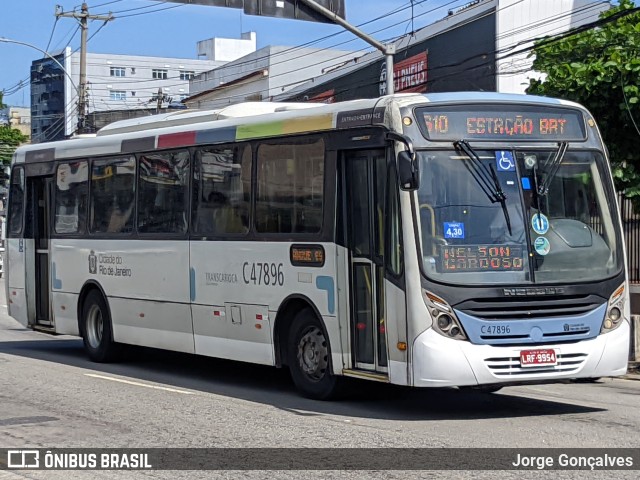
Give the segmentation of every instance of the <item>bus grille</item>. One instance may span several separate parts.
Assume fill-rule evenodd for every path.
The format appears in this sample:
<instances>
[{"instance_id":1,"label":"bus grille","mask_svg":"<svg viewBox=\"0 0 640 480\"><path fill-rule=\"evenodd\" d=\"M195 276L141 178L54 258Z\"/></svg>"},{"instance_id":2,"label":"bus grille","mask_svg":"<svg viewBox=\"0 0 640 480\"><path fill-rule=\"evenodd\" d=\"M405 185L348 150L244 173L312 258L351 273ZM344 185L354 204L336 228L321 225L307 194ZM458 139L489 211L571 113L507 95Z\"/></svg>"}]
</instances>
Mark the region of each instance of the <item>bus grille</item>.
<instances>
[{"instance_id":1,"label":"bus grille","mask_svg":"<svg viewBox=\"0 0 640 480\"><path fill-rule=\"evenodd\" d=\"M493 374L499 377L516 377L520 375L547 373L549 374L570 373L578 371L588 356L586 353L577 353L573 354L557 355L557 366L527 367L524 368L520 366L520 357L497 357L485 359L485 364Z\"/></svg>"},{"instance_id":2,"label":"bus grille","mask_svg":"<svg viewBox=\"0 0 640 480\"><path fill-rule=\"evenodd\" d=\"M540 298L517 299L510 297L484 298L471 299L453 306L455 308L471 316L486 320L502 320L559 317L582 315L592 311L604 303L606 299L596 295L574 295L570 296L547 296Z\"/></svg>"}]
</instances>

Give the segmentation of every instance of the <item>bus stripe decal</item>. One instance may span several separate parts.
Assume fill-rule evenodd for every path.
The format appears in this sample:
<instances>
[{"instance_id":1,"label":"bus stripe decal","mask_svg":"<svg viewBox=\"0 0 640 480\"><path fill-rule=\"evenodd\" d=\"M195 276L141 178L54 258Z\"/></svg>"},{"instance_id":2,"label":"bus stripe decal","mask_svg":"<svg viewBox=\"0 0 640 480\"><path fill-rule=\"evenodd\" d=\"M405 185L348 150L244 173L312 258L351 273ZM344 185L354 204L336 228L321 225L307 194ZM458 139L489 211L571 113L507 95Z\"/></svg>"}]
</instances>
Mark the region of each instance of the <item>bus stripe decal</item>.
<instances>
[{"instance_id":1,"label":"bus stripe decal","mask_svg":"<svg viewBox=\"0 0 640 480\"><path fill-rule=\"evenodd\" d=\"M195 302L196 296L196 287L195 270L194 268L190 268L190 298L191 302Z\"/></svg>"},{"instance_id":2,"label":"bus stripe decal","mask_svg":"<svg viewBox=\"0 0 640 480\"><path fill-rule=\"evenodd\" d=\"M27 151L25 154L25 163L36 162L41 162L50 161L54 160L55 156L55 148L49 148L45 149Z\"/></svg>"},{"instance_id":3,"label":"bus stripe decal","mask_svg":"<svg viewBox=\"0 0 640 480\"><path fill-rule=\"evenodd\" d=\"M196 132L196 138L195 136L196 143L200 144L211 143L226 142L230 142L236 139L236 126L232 127L228 127L224 128L207 130Z\"/></svg>"},{"instance_id":4,"label":"bus stripe decal","mask_svg":"<svg viewBox=\"0 0 640 480\"><path fill-rule=\"evenodd\" d=\"M121 148L121 153L127 153L139 151L152 150L156 147L155 146L156 136L150 136L149 137L145 137L133 139L126 139L122 141Z\"/></svg>"},{"instance_id":5,"label":"bus stripe decal","mask_svg":"<svg viewBox=\"0 0 640 480\"><path fill-rule=\"evenodd\" d=\"M332 277L328 276L318 276L316 279L316 287L321 290L327 291L328 309L329 314L335 314L335 302L334 281Z\"/></svg>"},{"instance_id":6,"label":"bus stripe decal","mask_svg":"<svg viewBox=\"0 0 640 480\"><path fill-rule=\"evenodd\" d=\"M282 133L285 134L309 131L323 130L332 129L333 117L332 113L327 115L310 117L306 117L298 119L284 121Z\"/></svg>"},{"instance_id":7,"label":"bus stripe decal","mask_svg":"<svg viewBox=\"0 0 640 480\"><path fill-rule=\"evenodd\" d=\"M333 126L333 114L327 114L310 117L303 117L292 120L265 123L249 125L241 125L237 127L236 140L273 136L296 133L331 129Z\"/></svg>"},{"instance_id":8,"label":"bus stripe decal","mask_svg":"<svg viewBox=\"0 0 640 480\"><path fill-rule=\"evenodd\" d=\"M189 132L183 132L171 134L167 134L158 136L158 148L163 148L183 146L191 145L195 144L196 133L194 130Z\"/></svg>"},{"instance_id":9,"label":"bus stripe decal","mask_svg":"<svg viewBox=\"0 0 640 480\"><path fill-rule=\"evenodd\" d=\"M62 280L56 277L56 263L52 262L51 276L52 278L52 289L57 290L61 290L62 288Z\"/></svg>"},{"instance_id":10,"label":"bus stripe decal","mask_svg":"<svg viewBox=\"0 0 640 480\"><path fill-rule=\"evenodd\" d=\"M250 125L240 125L237 127L236 138L238 140L263 137L280 135L282 131L282 122L273 122L269 123Z\"/></svg>"}]
</instances>

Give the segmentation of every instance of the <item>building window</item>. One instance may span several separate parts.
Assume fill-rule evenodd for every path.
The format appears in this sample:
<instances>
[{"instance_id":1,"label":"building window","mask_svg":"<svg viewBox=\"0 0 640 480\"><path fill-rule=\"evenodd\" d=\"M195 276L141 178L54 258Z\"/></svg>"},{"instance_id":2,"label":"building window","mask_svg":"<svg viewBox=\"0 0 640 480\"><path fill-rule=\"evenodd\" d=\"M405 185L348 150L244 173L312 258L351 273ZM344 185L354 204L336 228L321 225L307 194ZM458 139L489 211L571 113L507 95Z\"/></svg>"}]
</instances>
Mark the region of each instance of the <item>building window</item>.
<instances>
[{"instance_id":1,"label":"building window","mask_svg":"<svg viewBox=\"0 0 640 480\"><path fill-rule=\"evenodd\" d=\"M152 69L152 78L155 79L167 79L168 77L168 70L164 69Z\"/></svg>"},{"instance_id":2,"label":"building window","mask_svg":"<svg viewBox=\"0 0 640 480\"><path fill-rule=\"evenodd\" d=\"M180 80L189 80L195 77L195 72L193 71L187 71L181 70L180 73Z\"/></svg>"},{"instance_id":3,"label":"building window","mask_svg":"<svg viewBox=\"0 0 640 480\"><path fill-rule=\"evenodd\" d=\"M126 100L126 92L124 91L117 90L114 90L110 91L110 99L113 100Z\"/></svg>"},{"instance_id":4,"label":"building window","mask_svg":"<svg viewBox=\"0 0 640 480\"><path fill-rule=\"evenodd\" d=\"M110 76L115 77L125 77L125 68L123 67L110 67Z\"/></svg>"}]
</instances>

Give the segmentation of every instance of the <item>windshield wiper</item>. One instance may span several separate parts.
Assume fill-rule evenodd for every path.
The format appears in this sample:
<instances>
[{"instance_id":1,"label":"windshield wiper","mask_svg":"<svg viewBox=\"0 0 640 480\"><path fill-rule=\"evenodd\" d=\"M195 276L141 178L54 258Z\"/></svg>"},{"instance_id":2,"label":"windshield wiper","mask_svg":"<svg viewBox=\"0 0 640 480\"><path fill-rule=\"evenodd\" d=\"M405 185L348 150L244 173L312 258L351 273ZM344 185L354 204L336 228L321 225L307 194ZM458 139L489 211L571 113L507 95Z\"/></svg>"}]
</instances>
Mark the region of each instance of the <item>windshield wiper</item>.
<instances>
[{"instance_id":1,"label":"windshield wiper","mask_svg":"<svg viewBox=\"0 0 640 480\"><path fill-rule=\"evenodd\" d=\"M500 203L502 208L506 224L510 235L512 235L511 223L506 203L506 195L502 189L497 175L493 166L487 167L481 160L466 140L461 140L453 143L454 148L461 151L465 154L469 161L465 162L465 166L481 189L492 203Z\"/></svg>"},{"instance_id":2,"label":"windshield wiper","mask_svg":"<svg viewBox=\"0 0 640 480\"><path fill-rule=\"evenodd\" d=\"M542 184L538 188L538 195L547 195L550 184L560 167L563 159L568 147L568 142L560 142L558 149L553 157L549 162L545 163L546 168L548 165L549 170L546 174L545 178Z\"/></svg>"}]
</instances>

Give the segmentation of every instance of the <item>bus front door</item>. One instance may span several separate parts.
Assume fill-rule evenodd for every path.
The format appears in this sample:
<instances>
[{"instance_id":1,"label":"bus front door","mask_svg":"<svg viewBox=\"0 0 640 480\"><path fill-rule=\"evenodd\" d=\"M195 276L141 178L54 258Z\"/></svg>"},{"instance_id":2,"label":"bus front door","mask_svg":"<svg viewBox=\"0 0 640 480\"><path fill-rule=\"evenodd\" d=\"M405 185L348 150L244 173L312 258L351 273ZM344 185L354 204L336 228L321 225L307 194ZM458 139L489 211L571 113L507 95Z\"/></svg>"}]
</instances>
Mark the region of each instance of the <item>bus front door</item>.
<instances>
[{"instance_id":1,"label":"bus front door","mask_svg":"<svg viewBox=\"0 0 640 480\"><path fill-rule=\"evenodd\" d=\"M49 219L52 178L48 176L28 177L28 184L27 213L31 215L31 223L30 227L33 234L33 271L27 264L27 275L33 274L34 282L26 282L34 287L34 291L30 294L34 301L28 300L30 309L35 315L35 324L44 327L52 327L53 323L50 311L50 288L49 251L50 227Z\"/></svg>"},{"instance_id":2,"label":"bus front door","mask_svg":"<svg viewBox=\"0 0 640 480\"><path fill-rule=\"evenodd\" d=\"M341 186L345 216L344 223L347 247L350 253L350 331L352 358L354 368L387 375L388 369L386 328L385 321L384 241L385 233L385 190L387 165L386 152L383 148L374 150L346 151L343 155L343 178Z\"/></svg>"}]
</instances>

